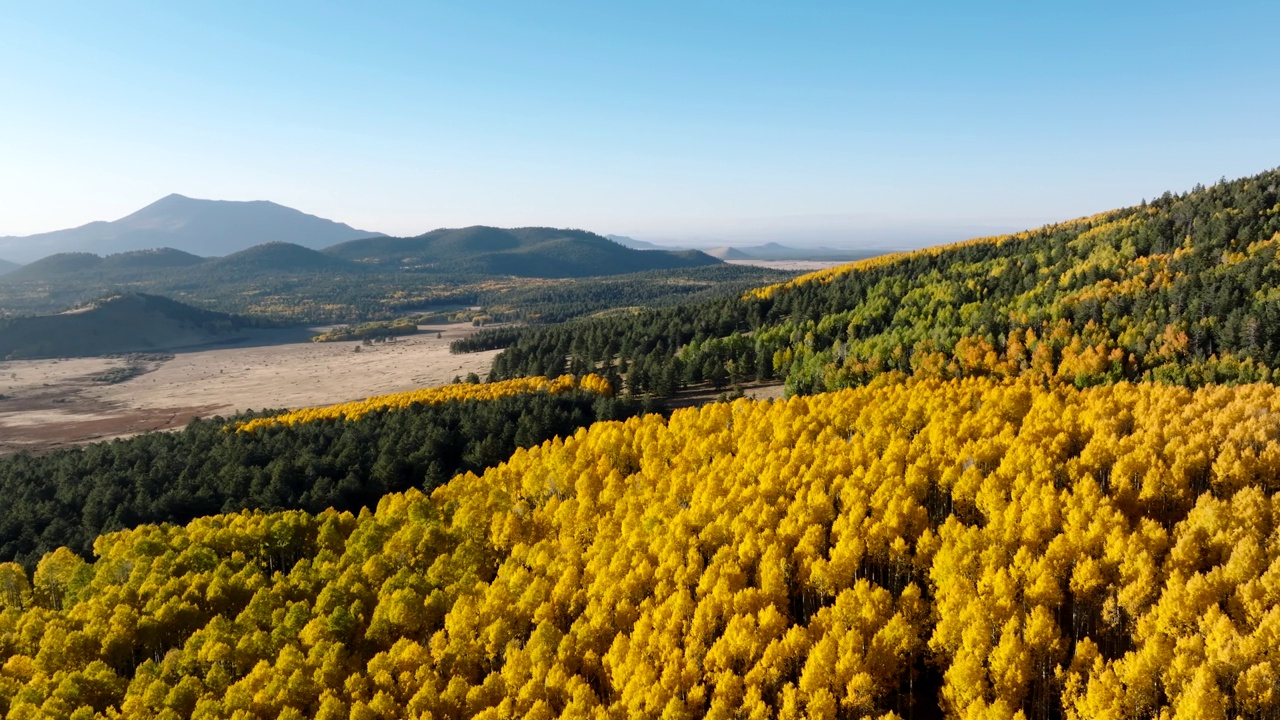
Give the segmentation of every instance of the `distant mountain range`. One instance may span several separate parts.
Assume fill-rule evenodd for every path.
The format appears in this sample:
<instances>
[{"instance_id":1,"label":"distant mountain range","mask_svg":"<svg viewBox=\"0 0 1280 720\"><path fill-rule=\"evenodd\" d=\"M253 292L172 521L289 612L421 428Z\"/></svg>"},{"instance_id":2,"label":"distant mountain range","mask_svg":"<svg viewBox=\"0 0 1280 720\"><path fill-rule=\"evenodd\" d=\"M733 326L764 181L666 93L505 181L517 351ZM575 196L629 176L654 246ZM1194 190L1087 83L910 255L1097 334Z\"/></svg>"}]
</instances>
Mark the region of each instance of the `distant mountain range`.
<instances>
[{"instance_id":1,"label":"distant mountain range","mask_svg":"<svg viewBox=\"0 0 1280 720\"><path fill-rule=\"evenodd\" d=\"M621 275L649 271L691 270L722 264L718 259L697 251L638 251L586 231L549 228L499 228L476 226L458 229L440 229L410 239L381 236L344 241L322 250L285 242L263 243L218 257L204 257L172 246L102 255L89 252L65 252L43 257L0 276L0 316L51 312L106 295L131 292L163 295L202 306L252 313L292 312L301 303L312 309L339 299L376 311L388 296L413 306L409 298L451 298L449 287L481 283L493 278L572 278ZM455 297L451 302L473 303L473 292Z\"/></svg>"},{"instance_id":2,"label":"distant mountain range","mask_svg":"<svg viewBox=\"0 0 1280 720\"><path fill-rule=\"evenodd\" d=\"M774 242L761 245L749 246L726 246L701 250L706 254L724 261L850 261L884 253L882 249L870 250L845 250L823 247L790 247ZM626 236L616 235L606 235L607 238L626 247L639 250L676 250L678 246L664 246Z\"/></svg>"},{"instance_id":3,"label":"distant mountain range","mask_svg":"<svg viewBox=\"0 0 1280 720\"><path fill-rule=\"evenodd\" d=\"M0 275L6 274L21 267L19 264L0 259Z\"/></svg>"},{"instance_id":4,"label":"distant mountain range","mask_svg":"<svg viewBox=\"0 0 1280 720\"><path fill-rule=\"evenodd\" d=\"M90 253L61 253L32 262L3 277L0 283L8 284L58 282L92 285L96 282L119 283L134 283L168 277L175 280L187 278L209 281L248 278L257 275L293 275L315 273L362 273L365 267L296 244L273 242L252 247L223 257L205 258L170 248L125 252L103 257Z\"/></svg>"},{"instance_id":5,"label":"distant mountain range","mask_svg":"<svg viewBox=\"0 0 1280 720\"><path fill-rule=\"evenodd\" d=\"M358 229L267 201L222 201L197 199L171 194L119 220L94 222L75 228L21 237L0 237L0 257L26 263L58 253L83 252L105 255L154 248L169 248L200 256L221 256L268 242L287 242L318 249L349 240L378 236L382 234Z\"/></svg>"},{"instance_id":6,"label":"distant mountain range","mask_svg":"<svg viewBox=\"0 0 1280 720\"><path fill-rule=\"evenodd\" d=\"M5 262L0 269L7 283L85 276L127 281L136 273L175 272L199 267L199 273L240 272L431 272L549 278L582 277L716 264L718 259L697 251L668 249L642 253L592 232L549 228L506 229L483 226L435 230L416 237L395 238L309 215L274 203L203 200L172 194L119 220L23 237L0 237L0 256L27 263L21 270Z\"/></svg>"},{"instance_id":7,"label":"distant mountain range","mask_svg":"<svg viewBox=\"0 0 1280 720\"><path fill-rule=\"evenodd\" d=\"M645 252L629 249L587 231L546 228L506 229L478 226L460 229L441 229L413 238L378 237L346 242L320 252L297 244L278 242L265 243L222 257L206 258L171 248L130 251L104 256L84 252L54 254L16 269L0 279L0 285L47 283L77 284L154 282L165 277L178 281L240 280L257 275L304 275L316 273L335 275L415 273L462 275L492 275L543 278L589 277L719 264L719 260L699 251L661 251Z\"/></svg>"},{"instance_id":8,"label":"distant mountain range","mask_svg":"<svg viewBox=\"0 0 1280 720\"><path fill-rule=\"evenodd\" d=\"M161 297L142 294L126 294L105 299L61 314L6 319L0 319L0 359L22 359L97 355L174 349L245 339L243 331L256 325L253 321L238 316L198 309Z\"/></svg>"}]
</instances>

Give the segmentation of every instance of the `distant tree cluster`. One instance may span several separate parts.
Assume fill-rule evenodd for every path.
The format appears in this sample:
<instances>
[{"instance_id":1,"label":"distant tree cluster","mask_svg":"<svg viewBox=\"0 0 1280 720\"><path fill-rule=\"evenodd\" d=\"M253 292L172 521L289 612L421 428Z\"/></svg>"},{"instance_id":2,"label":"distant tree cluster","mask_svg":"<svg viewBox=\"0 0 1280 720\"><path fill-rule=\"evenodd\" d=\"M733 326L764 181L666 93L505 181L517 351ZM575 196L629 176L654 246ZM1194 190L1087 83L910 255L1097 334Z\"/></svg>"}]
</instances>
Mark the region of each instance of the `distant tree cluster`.
<instances>
[{"instance_id":1,"label":"distant tree cluster","mask_svg":"<svg viewBox=\"0 0 1280 720\"><path fill-rule=\"evenodd\" d=\"M356 340L371 341L384 341L390 338L418 334L417 324L410 319L398 319L391 321L382 321L337 327L318 334L311 338L312 342L343 342Z\"/></svg>"}]
</instances>

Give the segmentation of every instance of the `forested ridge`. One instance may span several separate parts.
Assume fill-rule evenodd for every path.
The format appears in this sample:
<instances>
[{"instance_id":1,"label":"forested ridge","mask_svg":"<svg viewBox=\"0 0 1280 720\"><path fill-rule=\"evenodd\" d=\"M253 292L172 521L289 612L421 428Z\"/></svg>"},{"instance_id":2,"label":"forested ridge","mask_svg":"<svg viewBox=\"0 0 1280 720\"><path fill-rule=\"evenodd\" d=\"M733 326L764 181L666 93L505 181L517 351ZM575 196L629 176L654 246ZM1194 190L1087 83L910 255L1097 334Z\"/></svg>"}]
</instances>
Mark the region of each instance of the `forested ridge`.
<instances>
[{"instance_id":1,"label":"forested ridge","mask_svg":"<svg viewBox=\"0 0 1280 720\"><path fill-rule=\"evenodd\" d=\"M128 717L907 717L939 706L951 717L1274 717L1280 705L1276 690L1280 498L1273 469L1280 454L1280 396L1272 385L1187 389L1158 384L1047 388L1033 379L898 382L775 403L738 402L602 424L524 451L481 476L469 473L433 491L387 495L374 513L241 513L102 536L91 564L64 550L46 556L31 577L15 564L0 568L1 696L11 717L121 715Z\"/></svg>"},{"instance_id":2,"label":"forested ridge","mask_svg":"<svg viewBox=\"0 0 1280 720\"><path fill-rule=\"evenodd\" d=\"M507 346L493 363L493 376L550 375L617 364L630 371L634 390L664 395L720 369L736 378L785 379L791 392L809 393L859 385L887 371L943 377L1031 372L1084 386L1123 379L1182 383L1269 381L1280 364L1280 266L1280 171L1274 171L1177 195L1169 193L1141 205L1013 235L870 259L734 298L543 328L482 333L453 344L456 351Z\"/></svg>"},{"instance_id":3,"label":"forested ridge","mask_svg":"<svg viewBox=\"0 0 1280 720\"><path fill-rule=\"evenodd\" d=\"M864 261L729 298L565 324L481 333L457 348L508 345L475 401L450 397L455 390L202 424L176 435L144 437L0 465L36 513L74 519L91 507L164 509L162 487L181 503L232 477L252 479L183 517L138 516L66 529L69 547L0 564L0 710L9 718L858 718L1073 719L1100 718L1280 718L1280 341L1276 247L1280 240L1280 171L1028 232ZM786 378L790 397L647 414L637 399L746 377ZM64 465L76 469L56 492L34 479ZM203 476L180 464L194 447L211 469ZM359 497L334 492L331 478L358 467L346 488ZM25 518L2 515L4 540ZM150 455L174 459L151 472ZM527 385L538 392L491 397Z\"/></svg>"},{"instance_id":4,"label":"forested ridge","mask_svg":"<svg viewBox=\"0 0 1280 720\"><path fill-rule=\"evenodd\" d=\"M595 420L629 416L640 409L638 402L605 398L598 391L561 385L556 392L542 392L532 387L495 393L490 385L464 385L438 402L418 400L362 407L358 417L349 420L340 412L309 411L302 423L298 414L268 412L237 420L193 420L183 431L153 433L35 456L24 454L0 458L0 557L32 566L45 553L63 545L88 556L98 534L146 523L185 523L197 517L245 509L321 511L328 508L354 511L375 505L384 494L413 487L431 489L464 470L481 470L505 460L516 447L534 445L554 436L567 434ZM251 431L235 432L236 425Z\"/></svg>"}]
</instances>

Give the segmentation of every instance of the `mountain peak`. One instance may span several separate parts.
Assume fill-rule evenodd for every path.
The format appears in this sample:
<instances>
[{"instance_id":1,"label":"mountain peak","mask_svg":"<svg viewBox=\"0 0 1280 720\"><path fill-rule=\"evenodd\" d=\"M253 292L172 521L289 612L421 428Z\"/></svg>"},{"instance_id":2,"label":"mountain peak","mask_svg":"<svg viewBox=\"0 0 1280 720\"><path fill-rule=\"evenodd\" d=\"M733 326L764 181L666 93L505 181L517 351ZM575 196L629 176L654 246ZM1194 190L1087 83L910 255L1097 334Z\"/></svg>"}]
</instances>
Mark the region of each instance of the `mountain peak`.
<instances>
[{"instance_id":1,"label":"mountain peak","mask_svg":"<svg viewBox=\"0 0 1280 720\"><path fill-rule=\"evenodd\" d=\"M103 255L160 247L167 247L204 257L228 255L265 242L282 241L316 250L351 240L380 236L380 233L361 230L268 201L235 201L196 199L177 193L171 193L126 216L111 222L98 221L76 228L17 238L0 238L0 256L20 262L30 262L49 255L71 252L86 252Z\"/></svg>"},{"instance_id":2,"label":"mountain peak","mask_svg":"<svg viewBox=\"0 0 1280 720\"><path fill-rule=\"evenodd\" d=\"M189 197L176 193L171 193L161 198L126 216L130 217L158 210L172 210L192 202L198 202Z\"/></svg>"}]
</instances>

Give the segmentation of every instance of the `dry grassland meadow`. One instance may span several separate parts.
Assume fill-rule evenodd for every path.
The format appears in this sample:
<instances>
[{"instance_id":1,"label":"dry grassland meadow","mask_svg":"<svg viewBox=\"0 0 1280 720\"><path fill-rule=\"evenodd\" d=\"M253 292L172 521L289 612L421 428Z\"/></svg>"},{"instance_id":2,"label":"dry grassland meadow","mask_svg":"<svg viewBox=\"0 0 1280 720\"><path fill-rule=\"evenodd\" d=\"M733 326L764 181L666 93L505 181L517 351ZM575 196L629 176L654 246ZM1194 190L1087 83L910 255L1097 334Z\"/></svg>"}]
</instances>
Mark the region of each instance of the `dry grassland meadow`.
<instances>
[{"instance_id":1,"label":"dry grassland meadow","mask_svg":"<svg viewBox=\"0 0 1280 720\"><path fill-rule=\"evenodd\" d=\"M495 351L451 356L447 343L474 331L469 324L423 326L423 333L353 350L359 343L311 343L293 333L279 333L282 342L245 347L220 347L166 355L0 362L0 453L43 449L183 426L193 418L226 415L249 409L290 408L339 402L445 383L472 372L486 374ZM137 367L138 374L122 382L108 383L100 379L115 368Z\"/></svg>"}]
</instances>

